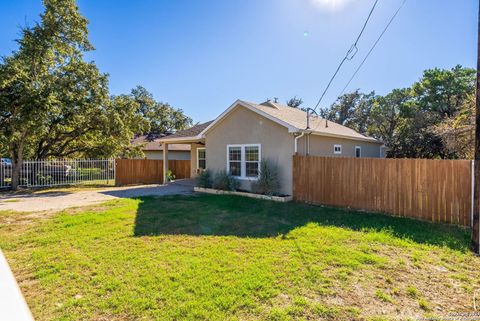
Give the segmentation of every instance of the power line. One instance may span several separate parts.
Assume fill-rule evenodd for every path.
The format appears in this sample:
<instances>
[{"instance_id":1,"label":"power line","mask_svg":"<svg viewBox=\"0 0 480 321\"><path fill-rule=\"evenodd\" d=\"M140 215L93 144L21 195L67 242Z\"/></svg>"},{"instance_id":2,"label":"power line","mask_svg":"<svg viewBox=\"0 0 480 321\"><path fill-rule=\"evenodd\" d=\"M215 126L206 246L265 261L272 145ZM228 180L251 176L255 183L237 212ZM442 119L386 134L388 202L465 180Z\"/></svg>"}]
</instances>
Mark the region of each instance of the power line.
<instances>
[{"instance_id":1,"label":"power line","mask_svg":"<svg viewBox=\"0 0 480 321\"><path fill-rule=\"evenodd\" d=\"M357 45L366 27L375 8L379 0L375 0L375 1L367 17L366 21L365 21L361 30L354 43L347 52L345 56L341 61L335 72L328 83L320 98L315 106L314 110L316 110L324 97L329 88L339 71L346 60L351 60L355 56L358 51Z\"/></svg>"},{"instance_id":2,"label":"power line","mask_svg":"<svg viewBox=\"0 0 480 321\"><path fill-rule=\"evenodd\" d=\"M389 21L388 23L371 48L360 64L355 71L341 92L338 96L339 98L343 94L359 71L372 52L383 36L402 8L406 2L408 0L403 0L403 1Z\"/></svg>"}]
</instances>

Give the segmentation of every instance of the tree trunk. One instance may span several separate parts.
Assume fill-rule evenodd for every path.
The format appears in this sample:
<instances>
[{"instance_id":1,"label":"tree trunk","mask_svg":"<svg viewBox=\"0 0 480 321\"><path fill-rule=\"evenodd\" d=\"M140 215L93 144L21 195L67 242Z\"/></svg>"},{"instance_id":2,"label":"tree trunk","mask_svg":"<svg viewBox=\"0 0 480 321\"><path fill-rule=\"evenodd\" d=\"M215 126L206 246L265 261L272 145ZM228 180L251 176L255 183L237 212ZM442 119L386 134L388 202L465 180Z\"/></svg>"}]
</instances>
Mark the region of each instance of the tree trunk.
<instances>
[{"instance_id":1,"label":"tree trunk","mask_svg":"<svg viewBox=\"0 0 480 321\"><path fill-rule=\"evenodd\" d=\"M12 174L11 183L11 187L15 192L18 188L20 175L20 170L22 166L23 161L13 160L12 161Z\"/></svg>"},{"instance_id":2,"label":"tree trunk","mask_svg":"<svg viewBox=\"0 0 480 321\"><path fill-rule=\"evenodd\" d=\"M14 148L11 152L12 164L11 185L12 190L16 191L18 188L20 181L20 171L22 167L23 163L23 148L24 146L22 141L18 145L14 146Z\"/></svg>"}]
</instances>

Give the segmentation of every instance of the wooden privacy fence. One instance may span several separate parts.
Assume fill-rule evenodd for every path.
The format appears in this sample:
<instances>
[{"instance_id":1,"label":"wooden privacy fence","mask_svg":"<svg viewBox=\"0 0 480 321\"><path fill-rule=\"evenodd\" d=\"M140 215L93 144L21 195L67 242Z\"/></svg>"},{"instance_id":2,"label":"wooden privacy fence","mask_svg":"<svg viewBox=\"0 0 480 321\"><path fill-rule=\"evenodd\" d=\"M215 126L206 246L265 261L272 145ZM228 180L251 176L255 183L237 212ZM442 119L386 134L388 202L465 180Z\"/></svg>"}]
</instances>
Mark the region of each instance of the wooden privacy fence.
<instances>
[{"instance_id":1,"label":"wooden privacy fence","mask_svg":"<svg viewBox=\"0 0 480 321\"><path fill-rule=\"evenodd\" d=\"M294 156L293 163L293 195L295 200L321 204L383 212L392 214L437 222L442 222L470 226L472 209L472 161L464 160L391 159L354 158Z\"/></svg>"},{"instance_id":2,"label":"wooden privacy fence","mask_svg":"<svg viewBox=\"0 0 480 321\"><path fill-rule=\"evenodd\" d=\"M133 159L116 159L115 178L116 185L141 184L159 184L163 183L163 160ZM176 179L190 178L190 160L169 160L169 168L176 177Z\"/></svg>"}]
</instances>

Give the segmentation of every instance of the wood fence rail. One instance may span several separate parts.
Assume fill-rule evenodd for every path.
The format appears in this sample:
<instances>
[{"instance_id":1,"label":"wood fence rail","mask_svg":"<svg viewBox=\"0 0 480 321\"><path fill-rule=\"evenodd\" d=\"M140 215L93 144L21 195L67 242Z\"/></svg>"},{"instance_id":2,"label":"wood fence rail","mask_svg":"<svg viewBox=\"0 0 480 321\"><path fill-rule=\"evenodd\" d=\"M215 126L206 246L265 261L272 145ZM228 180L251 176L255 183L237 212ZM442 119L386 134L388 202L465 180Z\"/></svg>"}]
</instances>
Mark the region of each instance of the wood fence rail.
<instances>
[{"instance_id":1,"label":"wood fence rail","mask_svg":"<svg viewBox=\"0 0 480 321\"><path fill-rule=\"evenodd\" d=\"M470 227L471 221L472 191L472 176L471 161L465 160L392 159L322 157L294 156L293 163L293 191L294 199L299 201L389 213L395 215L439 222L451 223Z\"/></svg>"},{"instance_id":2,"label":"wood fence rail","mask_svg":"<svg viewBox=\"0 0 480 321\"><path fill-rule=\"evenodd\" d=\"M116 185L143 184L159 184L163 183L163 160L133 159L116 159L115 178ZM190 178L190 160L169 160L169 168L173 173L177 179Z\"/></svg>"}]
</instances>

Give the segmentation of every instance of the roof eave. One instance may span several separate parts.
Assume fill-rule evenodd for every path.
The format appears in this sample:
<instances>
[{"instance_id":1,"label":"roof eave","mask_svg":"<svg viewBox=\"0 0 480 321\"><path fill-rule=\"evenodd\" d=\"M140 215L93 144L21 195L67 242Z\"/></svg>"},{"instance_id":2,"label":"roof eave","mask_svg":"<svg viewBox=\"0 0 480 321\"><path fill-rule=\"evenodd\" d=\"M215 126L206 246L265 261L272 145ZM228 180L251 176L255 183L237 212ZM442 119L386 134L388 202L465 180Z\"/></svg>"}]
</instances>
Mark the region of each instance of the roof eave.
<instances>
[{"instance_id":1,"label":"roof eave","mask_svg":"<svg viewBox=\"0 0 480 321\"><path fill-rule=\"evenodd\" d=\"M162 143L170 144L175 143L191 143L203 140L204 138L199 135L195 136L184 137L170 138L166 138L159 141Z\"/></svg>"},{"instance_id":2,"label":"roof eave","mask_svg":"<svg viewBox=\"0 0 480 321\"><path fill-rule=\"evenodd\" d=\"M302 132L309 133L314 135L330 137L348 139L352 140L369 142L373 143L382 144L384 143L373 138L364 137L366 138L337 134L320 132L316 131L306 130L302 130Z\"/></svg>"}]
</instances>

